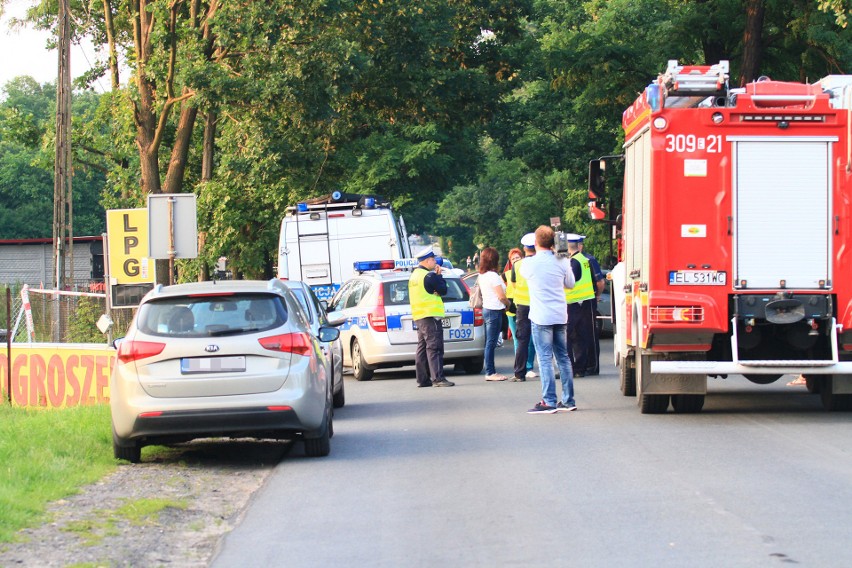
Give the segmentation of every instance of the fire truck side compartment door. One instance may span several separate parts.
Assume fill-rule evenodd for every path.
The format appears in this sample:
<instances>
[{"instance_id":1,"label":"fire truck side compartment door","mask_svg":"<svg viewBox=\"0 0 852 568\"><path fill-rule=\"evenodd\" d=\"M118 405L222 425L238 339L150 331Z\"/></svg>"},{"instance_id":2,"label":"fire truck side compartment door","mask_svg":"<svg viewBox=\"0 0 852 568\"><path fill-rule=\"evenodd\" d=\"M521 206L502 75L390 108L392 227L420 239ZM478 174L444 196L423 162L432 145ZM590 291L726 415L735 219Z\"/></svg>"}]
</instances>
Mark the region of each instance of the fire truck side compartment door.
<instances>
[{"instance_id":1,"label":"fire truck side compartment door","mask_svg":"<svg viewBox=\"0 0 852 568\"><path fill-rule=\"evenodd\" d=\"M830 144L837 138L793 137L728 137L733 144L734 172L734 190L733 211L735 222L734 287L741 287L740 282L745 280L749 289L762 288L779 289L783 280L786 289L818 289L820 281L831 282L831 212L832 208L830 166L832 154Z\"/></svg>"}]
</instances>

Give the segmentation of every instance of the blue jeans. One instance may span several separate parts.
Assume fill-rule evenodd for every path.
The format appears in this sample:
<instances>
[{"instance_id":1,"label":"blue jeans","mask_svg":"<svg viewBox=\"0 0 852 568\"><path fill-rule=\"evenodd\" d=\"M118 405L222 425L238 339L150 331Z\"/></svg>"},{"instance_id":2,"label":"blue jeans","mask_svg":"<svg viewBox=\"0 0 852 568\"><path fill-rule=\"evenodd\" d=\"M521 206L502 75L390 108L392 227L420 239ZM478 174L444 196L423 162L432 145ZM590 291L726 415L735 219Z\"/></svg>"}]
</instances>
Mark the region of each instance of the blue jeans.
<instances>
[{"instance_id":1,"label":"blue jeans","mask_svg":"<svg viewBox=\"0 0 852 568\"><path fill-rule=\"evenodd\" d=\"M553 365L554 355L560 371L560 377L562 385L562 403L567 406L575 405L573 382L573 373L567 345L567 324L549 325L540 325L532 323L531 328L533 341L538 357L540 377L542 388L542 400L549 406L556 407L557 403L555 376Z\"/></svg>"},{"instance_id":2,"label":"blue jeans","mask_svg":"<svg viewBox=\"0 0 852 568\"><path fill-rule=\"evenodd\" d=\"M486 340L484 356L485 358L485 371L486 375L491 375L496 373L495 366L495 353L499 336L502 330L502 318L503 310L494 310L483 308L483 317L485 325L485 334Z\"/></svg>"}]
</instances>

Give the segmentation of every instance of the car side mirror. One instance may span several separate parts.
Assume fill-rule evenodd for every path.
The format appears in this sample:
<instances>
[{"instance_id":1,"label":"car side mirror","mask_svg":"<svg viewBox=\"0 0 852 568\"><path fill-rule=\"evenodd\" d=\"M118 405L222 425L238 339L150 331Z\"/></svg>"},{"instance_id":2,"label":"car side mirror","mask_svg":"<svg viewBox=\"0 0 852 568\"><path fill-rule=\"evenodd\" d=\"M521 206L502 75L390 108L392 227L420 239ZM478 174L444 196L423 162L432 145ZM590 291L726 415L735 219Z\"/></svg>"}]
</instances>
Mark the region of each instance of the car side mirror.
<instances>
[{"instance_id":1,"label":"car side mirror","mask_svg":"<svg viewBox=\"0 0 852 568\"><path fill-rule=\"evenodd\" d=\"M340 331L335 327L331 327L323 326L320 327L318 336L320 341L326 343L336 341L340 336Z\"/></svg>"}]
</instances>

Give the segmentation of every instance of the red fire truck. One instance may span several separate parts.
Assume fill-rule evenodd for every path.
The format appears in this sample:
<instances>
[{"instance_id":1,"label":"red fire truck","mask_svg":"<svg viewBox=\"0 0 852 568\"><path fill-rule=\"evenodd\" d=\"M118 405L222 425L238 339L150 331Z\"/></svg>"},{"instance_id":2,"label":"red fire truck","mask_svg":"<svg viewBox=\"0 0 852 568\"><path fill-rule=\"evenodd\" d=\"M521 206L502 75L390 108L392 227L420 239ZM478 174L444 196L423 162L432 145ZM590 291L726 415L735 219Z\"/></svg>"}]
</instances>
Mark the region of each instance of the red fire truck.
<instances>
[{"instance_id":1,"label":"red fire truck","mask_svg":"<svg viewBox=\"0 0 852 568\"><path fill-rule=\"evenodd\" d=\"M604 173L615 158L625 160L621 214L611 220L618 230L620 263L614 273L613 313L616 319L616 360L620 368L622 393L637 397L641 413L664 413L671 404L675 412L692 413L702 410L709 377L743 375L753 383L768 384L787 374L805 376L808 391L819 394L827 410L852 410L852 86L852 76L829 76L813 85L761 79L742 88L728 88L728 62L710 66L684 66L673 60L623 114L624 154L590 162L590 209L593 219L606 218L607 197Z\"/></svg>"}]
</instances>

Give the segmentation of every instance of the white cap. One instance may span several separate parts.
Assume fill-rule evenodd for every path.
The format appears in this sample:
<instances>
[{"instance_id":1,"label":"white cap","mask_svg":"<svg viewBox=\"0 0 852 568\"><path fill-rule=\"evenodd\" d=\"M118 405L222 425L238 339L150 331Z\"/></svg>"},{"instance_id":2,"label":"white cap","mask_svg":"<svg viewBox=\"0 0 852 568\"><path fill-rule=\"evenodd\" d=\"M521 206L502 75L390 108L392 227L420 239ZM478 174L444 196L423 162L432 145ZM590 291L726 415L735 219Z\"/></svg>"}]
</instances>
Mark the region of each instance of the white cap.
<instances>
[{"instance_id":1,"label":"white cap","mask_svg":"<svg viewBox=\"0 0 852 568\"><path fill-rule=\"evenodd\" d=\"M521 244L526 247L531 248L535 246L535 233L531 232L524 235L521 239Z\"/></svg>"},{"instance_id":2,"label":"white cap","mask_svg":"<svg viewBox=\"0 0 852 568\"><path fill-rule=\"evenodd\" d=\"M583 235L581 235L573 233L565 233L565 240L569 242L580 242L586 237Z\"/></svg>"},{"instance_id":3,"label":"white cap","mask_svg":"<svg viewBox=\"0 0 852 568\"><path fill-rule=\"evenodd\" d=\"M430 246L425 247L416 253L416 257L418 261L422 261L430 257L434 257L435 255L432 245L428 245Z\"/></svg>"}]
</instances>

